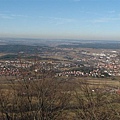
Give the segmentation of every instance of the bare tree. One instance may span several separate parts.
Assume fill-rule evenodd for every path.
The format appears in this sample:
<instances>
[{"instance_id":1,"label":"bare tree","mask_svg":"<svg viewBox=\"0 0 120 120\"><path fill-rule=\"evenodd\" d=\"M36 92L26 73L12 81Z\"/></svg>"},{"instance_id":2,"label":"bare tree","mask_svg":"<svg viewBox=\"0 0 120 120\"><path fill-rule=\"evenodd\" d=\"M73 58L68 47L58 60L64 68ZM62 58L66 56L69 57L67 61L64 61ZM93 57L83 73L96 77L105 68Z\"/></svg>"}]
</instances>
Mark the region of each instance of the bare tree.
<instances>
[{"instance_id":1,"label":"bare tree","mask_svg":"<svg viewBox=\"0 0 120 120\"><path fill-rule=\"evenodd\" d=\"M30 74L25 75L21 68L22 74L21 76L20 76L18 81L12 81L12 83L10 85L11 92L10 93L6 93L2 91L0 92L1 94L0 101L2 117L3 119L5 118L8 120L58 120L65 119L66 117L67 112L65 110L69 103L71 94L67 92L68 90L68 87L66 86L65 86L65 82L60 80L57 80L54 73L55 72L50 69L49 71L44 70L40 70L36 72L31 71L33 72ZM67 89L65 88L66 87L67 87Z\"/></svg>"},{"instance_id":2,"label":"bare tree","mask_svg":"<svg viewBox=\"0 0 120 120\"><path fill-rule=\"evenodd\" d=\"M112 119L117 120L119 120L120 118L119 112L120 112L115 110L115 107L113 103L116 102L113 100L118 99L118 96L114 94L111 95L111 93L105 91L106 89L107 88L96 87L98 88L89 85L88 83L84 81L85 82L81 81L83 82L77 82L78 86L79 89L75 90L75 94L74 94L75 96L77 105L77 109L75 110L76 114L76 120L78 119L79 120L114 120Z\"/></svg>"}]
</instances>

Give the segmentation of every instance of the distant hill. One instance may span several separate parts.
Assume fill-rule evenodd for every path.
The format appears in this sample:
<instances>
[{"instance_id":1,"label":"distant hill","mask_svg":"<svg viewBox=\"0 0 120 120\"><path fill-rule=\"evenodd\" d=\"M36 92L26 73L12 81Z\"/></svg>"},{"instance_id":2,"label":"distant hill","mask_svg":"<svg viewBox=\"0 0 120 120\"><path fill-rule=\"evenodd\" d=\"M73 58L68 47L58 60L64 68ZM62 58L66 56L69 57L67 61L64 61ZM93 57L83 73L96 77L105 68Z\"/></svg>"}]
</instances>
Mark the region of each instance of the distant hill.
<instances>
[{"instance_id":1,"label":"distant hill","mask_svg":"<svg viewBox=\"0 0 120 120\"><path fill-rule=\"evenodd\" d=\"M0 45L0 52L3 53L17 53L21 52L30 53L37 53L39 49L39 52L42 51L49 49L49 47L47 46L36 46L22 45Z\"/></svg>"},{"instance_id":2,"label":"distant hill","mask_svg":"<svg viewBox=\"0 0 120 120\"><path fill-rule=\"evenodd\" d=\"M29 38L0 38L0 51L3 52L17 52L17 53L21 51L34 52L32 51L37 52L35 51L38 47L41 48L45 47L47 48L51 47L68 48L79 48L79 47L83 48L87 48L104 49L120 49L120 41L110 40L83 40L67 39L45 39Z\"/></svg>"},{"instance_id":3,"label":"distant hill","mask_svg":"<svg viewBox=\"0 0 120 120\"><path fill-rule=\"evenodd\" d=\"M106 43L75 43L67 45L67 44L59 45L56 47L65 48L88 48L101 49L120 49L120 43L108 43L104 42Z\"/></svg>"}]
</instances>

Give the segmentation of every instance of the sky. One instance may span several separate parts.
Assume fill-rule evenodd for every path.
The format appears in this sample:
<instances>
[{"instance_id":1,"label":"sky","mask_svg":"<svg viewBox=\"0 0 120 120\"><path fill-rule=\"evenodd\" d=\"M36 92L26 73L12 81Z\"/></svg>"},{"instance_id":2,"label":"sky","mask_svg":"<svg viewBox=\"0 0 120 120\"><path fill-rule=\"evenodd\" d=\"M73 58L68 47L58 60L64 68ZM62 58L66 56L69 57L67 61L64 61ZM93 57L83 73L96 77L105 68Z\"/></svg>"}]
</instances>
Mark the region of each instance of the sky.
<instances>
[{"instance_id":1,"label":"sky","mask_svg":"<svg viewBox=\"0 0 120 120\"><path fill-rule=\"evenodd\" d=\"M95 40L120 40L120 0L0 0L0 37L22 37L35 38L66 39Z\"/></svg>"}]
</instances>

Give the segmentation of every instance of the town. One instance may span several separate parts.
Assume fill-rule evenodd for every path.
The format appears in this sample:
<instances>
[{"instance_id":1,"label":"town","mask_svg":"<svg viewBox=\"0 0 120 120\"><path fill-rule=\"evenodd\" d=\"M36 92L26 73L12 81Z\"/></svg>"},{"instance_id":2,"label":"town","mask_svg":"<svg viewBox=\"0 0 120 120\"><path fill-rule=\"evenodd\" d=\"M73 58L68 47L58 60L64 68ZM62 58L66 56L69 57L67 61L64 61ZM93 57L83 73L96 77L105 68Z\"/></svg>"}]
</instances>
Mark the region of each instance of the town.
<instances>
[{"instance_id":1,"label":"town","mask_svg":"<svg viewBox=\"0 0 120 120\"><path fill-rule=\"evenodd\" d=\"M0 76L13 76L20 75L20 69L21 67L25 69L30 69L34 66L36 66L35 69L35 71L39 71L41 69L49 70L50 69L54 70L54 71L56 74L56 76L64 76L69 77L67 76L84 77L96 77L100 78L109 77L120 76L120 50L118 49L104 49L84 48L68 48L52 47L51 50L47 50L51 48L45 47L42 52L42 49L39 49L39 46L37 46L37 54L31 53L28 54L23 52L15 53L4 53L3 56L1 52L0 61Z\"/></svg>"}]
</instances>

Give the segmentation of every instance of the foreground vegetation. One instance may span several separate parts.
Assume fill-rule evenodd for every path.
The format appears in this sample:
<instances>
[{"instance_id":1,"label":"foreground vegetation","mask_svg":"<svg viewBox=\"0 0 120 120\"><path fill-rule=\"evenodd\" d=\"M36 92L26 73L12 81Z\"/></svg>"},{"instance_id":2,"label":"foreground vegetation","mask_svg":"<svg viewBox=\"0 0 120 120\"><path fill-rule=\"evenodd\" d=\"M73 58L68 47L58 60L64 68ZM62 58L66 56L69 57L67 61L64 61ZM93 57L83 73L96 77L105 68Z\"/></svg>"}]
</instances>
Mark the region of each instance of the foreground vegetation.
<instances>
[{"instance_id":1,"label":"foreground vegetation","mask_svg":"<svg viewBox=\"0 0 120 120\"><path fill-rule=\"evenodd\" d=\"M23 70L21 68L21 76L17 77L13 77L10 79L4 76L4 80L10 81L7 83L2 83L0 86L0 120L67 120L65 119L72 120L119 120L120 118L120 100L119 91L116 91L116 90L115 86L114 86L110 84L105 84L102 81L99 85L97 80L95 80L91 82L89 81L91 80L85 80L82 78L78 79L80 78L75 79L74 77L69 77L65 78L55 77L54 71L50 70L48 71L42 70L42 69L36 72L31 71L31 74L24 74ZM97 84L95 84L95 81L96 81ZM1 79L3 79L2 76Z\"/></svg>"}]
</instances>

